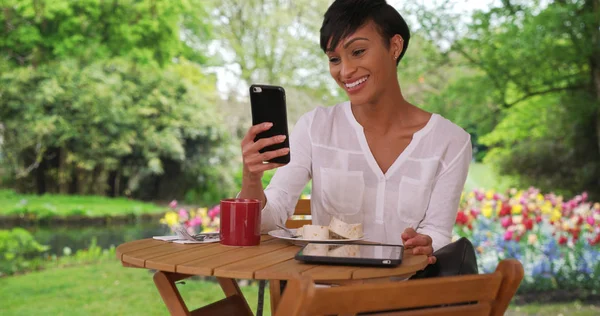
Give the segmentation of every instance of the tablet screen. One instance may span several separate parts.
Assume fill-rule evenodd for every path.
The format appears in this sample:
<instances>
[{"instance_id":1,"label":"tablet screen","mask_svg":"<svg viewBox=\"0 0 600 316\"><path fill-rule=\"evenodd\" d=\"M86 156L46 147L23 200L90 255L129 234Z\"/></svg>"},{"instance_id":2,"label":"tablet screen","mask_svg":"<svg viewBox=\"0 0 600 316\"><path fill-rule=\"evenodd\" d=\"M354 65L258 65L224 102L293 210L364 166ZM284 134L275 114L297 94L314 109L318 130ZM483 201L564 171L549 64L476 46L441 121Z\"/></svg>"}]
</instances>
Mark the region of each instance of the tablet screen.
<instances>
[{"instance_id":1,"label":"tablet screen","mask_svg":"<svg viewBox=\"0 0 600 316\"><path fill-rule=\"evenodd\" d=\"M309 243L298 253L301 256L331 257L365 259L385 259L396 260L401 259L402 253L402 246L392 245L378 245L356 244L338 244L316 243Z\"/></svg>"}]
</instances>

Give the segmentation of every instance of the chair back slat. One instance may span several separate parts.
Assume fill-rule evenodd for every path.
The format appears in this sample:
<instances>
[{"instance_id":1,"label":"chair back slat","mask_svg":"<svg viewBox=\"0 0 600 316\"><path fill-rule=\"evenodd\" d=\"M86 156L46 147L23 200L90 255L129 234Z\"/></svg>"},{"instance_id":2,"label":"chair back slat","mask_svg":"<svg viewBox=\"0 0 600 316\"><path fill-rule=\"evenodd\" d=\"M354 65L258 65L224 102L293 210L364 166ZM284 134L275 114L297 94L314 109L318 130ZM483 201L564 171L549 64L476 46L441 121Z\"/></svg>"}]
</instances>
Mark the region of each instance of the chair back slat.
<instances>
[{"instance_id":1,"label":"chair back slat","mask_svg":"<svg viewBox=\"0 0 600 316\"><path fill-rule=\"evenodd\" d=\"M286 222L285 226L289 228L299 228L303 226L312 224L312 220L305 217L311 215L311 208L310 199L299 199L297 204L296 204L293 216L289 218Z\"/></svg>"},{"instance_id":2,"label":"chair back slat","mask_svg":"<svg viewBox=\"0 0 600 316\"><path fill-rule=\"evenodd\" d=\"M317 288L307 275L289 281L278 308L274 316L288 315L292 316L317 315L352 315L371 312L386 312L381 315L402 315L406 316L427 315L452 316L457 315L487 315L500 316L505 312L523 277L523 268L520 262L514 259L508 259L500 262L495 272L487 274L457 276L412 280L401 282L372 283L324 288Z\"/></svg>"},{"instance_id":3,"label":"chair back slat","mask_svg":"<svg viewBox=\"0 0 600 316\"><path fill-rule=\"evenodd\" d=\"M285 226L288 228L299 228L305 226L303 225L308 225L312 224L312 220L294 219L288 219L286 222Z\"/></svg>"},{"instance_id":4,"label":"chair back slat","mask_svg":"<svg viewBox=\"0 0 600 316\"><path fill-rule=\"evenodd\" d=\"M302 215L306 216L307 215L311 215L311 208L310 199L299 199L297 204L295 208L294 215Z\"/></svg>"},{"instance_id":5,"label":"chair back slat","mask_svg":"<svg viewBox=\"0 0 600 316\"><path fill-rule=\"evenodd\" d=\"M428 308L409 311L395 312L391 312L377 313L377 316L399 316L397 315L406 316L473 316L490 315L491 308L490 303L480 303L458 306L454 306L442 308Z\"/></svg>"},{"instance_id":6,"label":"chair back slat","mask_svg":"<svg viewBox=\"0 0 600 316\"><path fill-rule=\"evenodd\" d=\"M344 286L324 289L318 288L311 304L310 315L322 314L327 315L339 313L355 313L371 311L378 307L385 306L387 310L398 310L419 307L461 303L476 301L492 301L496 296L502 280L502 276L499 272L487 275L474 275L433 279L414 280L400 284L391 283Z\"/></svg>"}]
</instances>

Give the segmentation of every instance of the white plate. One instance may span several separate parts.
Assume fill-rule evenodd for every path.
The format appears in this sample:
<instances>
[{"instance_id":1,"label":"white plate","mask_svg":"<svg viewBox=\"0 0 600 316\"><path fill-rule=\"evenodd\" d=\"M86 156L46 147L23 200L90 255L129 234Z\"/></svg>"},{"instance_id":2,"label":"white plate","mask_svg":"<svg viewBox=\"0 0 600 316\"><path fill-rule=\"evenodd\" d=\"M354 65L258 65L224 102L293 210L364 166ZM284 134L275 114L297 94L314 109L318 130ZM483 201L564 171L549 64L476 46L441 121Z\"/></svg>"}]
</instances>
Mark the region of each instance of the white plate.
<instances>
[{"instance_id":1,"label":"white plate","mask_svg":"<svg viewBox=\"0 0 600 316\"><path fill-rule=\"evenodd\" d=\"M364 240L364 236L360 238L352 239L334 239L318 240L304 239L300 237L298 238L291 238L287 232L281 229L275 230L268 232L268 235L280 239L286 240L296 245L301 246L305 245L310 242L316 243L320 243L337 242L335 243L346 242L350 243L352 242ZM295 234L297 233L297 229L289 229Z\"/></svg>"}]
</instances>

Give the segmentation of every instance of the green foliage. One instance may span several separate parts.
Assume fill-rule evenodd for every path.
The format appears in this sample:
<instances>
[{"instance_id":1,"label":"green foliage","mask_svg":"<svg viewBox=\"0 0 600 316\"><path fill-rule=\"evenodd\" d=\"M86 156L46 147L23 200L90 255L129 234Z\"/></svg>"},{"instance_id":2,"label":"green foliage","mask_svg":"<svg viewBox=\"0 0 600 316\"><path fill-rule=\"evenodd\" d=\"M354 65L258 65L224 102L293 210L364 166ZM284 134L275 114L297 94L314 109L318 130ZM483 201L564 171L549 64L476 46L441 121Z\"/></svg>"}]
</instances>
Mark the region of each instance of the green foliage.
<instances>
[{"instance_id":1,"label":"green foliage","mask_svg":"<svg viewBox=\"0 0 600 316\"><path fill-rule=\"evenodd\" d=\"M15 65L38 65L57 60L73 57L90 61L118 56L131 58L137 63L167 65L175 57L181 56L203 63L207 58L190 47L205 43L210 29L203 20L207 14L200 0L144 1L125 0L113 1L89 0L74 1L64 0L6 0L0 7L4 13L0 17L0 53ZM181 31L186 35L184 40L179 39Z\"/></svg>"},{"instance_id":2,"label":"green foliage","mask_svg":"<svg viewBox=\"0 0 600 316\"><path fill-rule=\"evenodd\" d=\"M22 194L18 194L11 190L0 190L0 216L18 216L26 219L30 221L44 221L57 218L65 218L71 216L95 217L137 215L165 212L165 208L153 204L136 201L124 198L110 198L99 196L54 195L48 194L42 195Z\"/></svg>"},{"instance_id":3,"label":"green foliage","mask_svg":"<svg viewBox=\"0 0 600 316\"><path fill-rule=\"evenodd\" d=\"M57 157L58 168L49 168L44 175L60 186L55 191L67 193L61 187L77 185L75 193L91 193L102 194L107 191L108 175L115 171L126 180L123 190L130 190L133 194L140 189L139 183L148 177L157 177L164 173L165 163L175 164L179 172L169 174L181 178L172 181L189 181L213 165L225 161L226 153L215 158L215 147L226 140L220 124L220 117L210 103L214 89L214 79L204 76L198 66L184 60L165 69L135 64L124 59L100 60L87 66L71 60L44 65L35 69L19 68L0 76L1 88L0 114L6 127L4 147L7 158L17 177L27 177L33 164L35 172L44 172L44 161Z\"/></svg>"},{"instance_id":4,"label":"green foliage","mask_svg":"<svg viewBox=\"0 0 600 316\"><path fill-rule=\"evenodd\" d=\"M41 267L41 260L39 255L48 249L47 246L40 245L32 236L29 232L21 228L14 228L11 230L0 230L0 277L12 274L26 270L32 270Z\"/></svg>"},{"instance_id":5,"label":"green foliage","mask_svg":"<svg viewBox=\"0 0 600 316\"><path fill-rule=\"evenodd\" d=\"M470 20L462 19L453 6L458 1L447 1L432 9L417 4L407 5L409 11L416 14L420 27L416 32L426 40L438 44L437 54L426 54L441 63L432 65L455 75L440 85L433 85L424 98L427 108L440 113L472 133L476 157L493 165L498 172L513 177L519 186L533 185L547 191L555 191L568 195L587 190L594 199L600 197L600 133L600 101L599 97L600 77L600 10L595 1L578 0L574 1L551 1L545 2L503 1L474 13ZM441 76L434 68L432 73Z\"/></svg>"}]
</instances>

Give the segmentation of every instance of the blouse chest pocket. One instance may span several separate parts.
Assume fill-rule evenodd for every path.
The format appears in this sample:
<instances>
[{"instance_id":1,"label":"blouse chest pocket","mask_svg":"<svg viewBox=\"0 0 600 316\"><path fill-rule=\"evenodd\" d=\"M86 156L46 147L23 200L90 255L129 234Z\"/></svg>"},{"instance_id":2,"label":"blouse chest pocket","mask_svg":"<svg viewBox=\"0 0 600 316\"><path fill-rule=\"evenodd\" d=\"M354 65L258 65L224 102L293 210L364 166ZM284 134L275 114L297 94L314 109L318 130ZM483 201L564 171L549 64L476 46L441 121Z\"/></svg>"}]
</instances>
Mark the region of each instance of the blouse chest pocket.
<instances>
[{"instance_id":1,"label":"blouse chest pocket","mask_svg":"<svg viewBox=\"0 0 600 316\"><path fill-rule=\"evenodd\" d=\"M403 176L399 185L398 204L397 212L400 219L407 222L416 223L420 222L424 217L429 204L432 188L432 183Z\"/></svg>"},{"instance_id":2,"label":"blouse chest pocket","mask_svg":"<svg viewBox=\"0 0 600 316\"><path fill-rule=\"evenodd\" d=\"M365 187L363 175L363 171L346 171L327 168L320 168L322 189L321 195L327 212L334 216L339 215L353 215L361 211Z\"/></svg>"}]
</instances>

